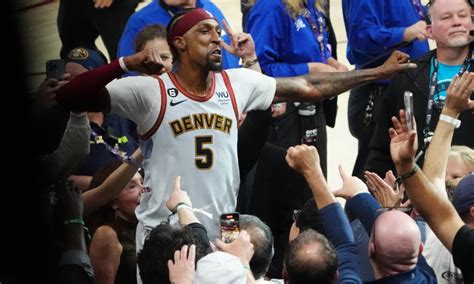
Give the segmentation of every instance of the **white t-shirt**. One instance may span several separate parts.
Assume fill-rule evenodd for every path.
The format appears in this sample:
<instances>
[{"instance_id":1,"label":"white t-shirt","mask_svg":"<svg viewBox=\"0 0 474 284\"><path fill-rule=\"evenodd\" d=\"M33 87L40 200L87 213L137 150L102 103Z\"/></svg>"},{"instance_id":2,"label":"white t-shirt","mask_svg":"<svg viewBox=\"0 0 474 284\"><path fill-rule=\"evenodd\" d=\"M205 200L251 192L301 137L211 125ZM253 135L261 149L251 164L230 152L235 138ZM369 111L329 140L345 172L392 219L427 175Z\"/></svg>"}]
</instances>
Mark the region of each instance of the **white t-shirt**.
<instances>
[{"instance_id":1,"label":"white t-shirt","mask_svg":"<svg viewBox=\"0 0 474 284\"><path fill-rule=\"evenodd\" d=\"M426 226L426 239L424 247L423 254L427 262L433 269L437 277L438 283L451 284L461 283L462 275L461 271L455 266L452 254L449 251L436 236L429 226Z\"/></svg>"},{"instance_id":2,"label":"white t-shirt","mask_svg":"<svg viewBox=\"0 0 474 284\"><path fill-rule=\"evenodd\" d=\"M181 176L181 188L189 193L193 207L202 209L212 214L212 220L199 212L196 215L207 230L211 240L219 237L219 218L220 214L234 211L240 181L237 154L237 120L242 112L257 109L267 109L271 105L276 89L276 81L272 78L251 70L241 68L226 70L230 84L226 84L224 73L212 73L209 93L204 97L198 97L188 93L181 87L172 73L163 74L159 80L152 77L131 77L113 81L106 86L111 98L111 111L135 121L141 140L140 147L144 156L145 179L140 204L136 210L137 219L146 227L153 227L166 220L170 212L165 205L173 186L175 176Z\"/></svg>"}]
</instances>

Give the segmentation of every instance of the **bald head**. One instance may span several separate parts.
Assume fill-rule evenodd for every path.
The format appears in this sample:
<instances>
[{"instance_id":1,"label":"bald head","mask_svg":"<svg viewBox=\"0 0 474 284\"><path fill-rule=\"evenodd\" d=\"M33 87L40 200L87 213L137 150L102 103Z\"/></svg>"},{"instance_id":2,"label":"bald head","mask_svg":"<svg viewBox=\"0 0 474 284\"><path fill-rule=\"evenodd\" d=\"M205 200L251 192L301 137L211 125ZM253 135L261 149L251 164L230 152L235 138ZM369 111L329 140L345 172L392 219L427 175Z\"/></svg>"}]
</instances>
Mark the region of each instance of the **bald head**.
<instances>
[{"instance_id":1,"label":"bald head","mask_svg":"<svg viewBox=\"0 0 474 284\"><path fill-rule=\"evenodd\" d=\"M376 220L374 224L373 232L371 236L370 254L373 261L380 269L390 274L394 274L412 269L416 265L418 256L420 252L421 238L420 231L415 221L408 215L400 211L393 210L381 214Z\"/></svg>"}]
</instances>

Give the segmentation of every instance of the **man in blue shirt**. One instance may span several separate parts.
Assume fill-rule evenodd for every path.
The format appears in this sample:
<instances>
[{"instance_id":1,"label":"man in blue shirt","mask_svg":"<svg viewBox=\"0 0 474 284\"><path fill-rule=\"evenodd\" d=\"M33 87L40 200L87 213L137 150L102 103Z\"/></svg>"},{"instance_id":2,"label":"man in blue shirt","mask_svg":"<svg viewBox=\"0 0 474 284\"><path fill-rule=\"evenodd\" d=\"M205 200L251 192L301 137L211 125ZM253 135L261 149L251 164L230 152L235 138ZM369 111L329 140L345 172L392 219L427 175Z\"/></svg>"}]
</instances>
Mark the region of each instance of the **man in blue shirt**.
<instances>
[{"instance_id":1,"label":"man in blue shirt","mask_svg":"<svg viewBox=\"0 0 474 284\"><path fill-rule=\"evenodd\" d=\"M410 55L411 59L417 59L430 50L426 40L427 35L425 18L426 10L421 4L419 0L382 1L378 0L342 0L343 12L348 41L347 50L347 57L350 63L355 65L357 70L376 66L390 54L393 47L398 46L400 50ZM375 121L377 121L378 105L377 99L382 95L388 83L380 81L351 90L348 109L348 116L349 128L353 136L358 139L358 154L353 171L354 175L362 178L364 166L368 153L368 146L374 131ZM401 48L400 43L406 43Z\"/></svg>"},{"instance_id":2,"label":"man in blue shirt","mask_svg":"<svg viewBox=\"0 0 474 284\"><path fill-rule=\"evenodd\" d=\"M154 0L143 8L132 15L129 19L121 37L119 44L117 55L119 57L131 55L135 53L134 40L136 36L143 27L154 24L160 24L166 26L171 19L175 14L183 9L196 7L204 9L212 14L218 20L220 25L222 25L222 21L225 20L224 16L217 6L208 0L182 0L178 1L174 0ZM234 68L239 66L239 58L223 50L222 64L225 69L230 68ZM222 32L221 39L227 43L230 43L230 38L225 32L224 28L222 28Z\"/></svg>"}]
</instances>

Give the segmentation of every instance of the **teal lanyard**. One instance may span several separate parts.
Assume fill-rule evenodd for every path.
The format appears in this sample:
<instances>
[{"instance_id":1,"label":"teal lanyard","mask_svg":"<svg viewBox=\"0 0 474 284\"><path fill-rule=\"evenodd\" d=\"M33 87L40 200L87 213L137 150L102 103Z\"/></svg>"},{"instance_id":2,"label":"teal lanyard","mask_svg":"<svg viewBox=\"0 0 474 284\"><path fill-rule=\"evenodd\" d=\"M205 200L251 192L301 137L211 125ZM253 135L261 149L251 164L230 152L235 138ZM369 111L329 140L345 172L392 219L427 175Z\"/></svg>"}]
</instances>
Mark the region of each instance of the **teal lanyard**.
<instances>
[{"instance_id":1,"label":"teal lanyard","mask_svg":"<svg viewBox=\"0 0 474 284\"><path fill-rule=\"evenodd\" d=\"M429 91L429 95L427 108L427 112L425 122L425 126L423 132L424 139L426 139L431 136L432 136L432 132L430 132L430 126L432 115L433 108L435 103L434 98L437 91L437 85L439 62L435 52L433 59L433 71L430 82ZM462 76L462 75L469 67L472 55L472 51L470 50L467 55L463 64L459 72L458 71L458 76Z\"/></svg>"}]
</instances>

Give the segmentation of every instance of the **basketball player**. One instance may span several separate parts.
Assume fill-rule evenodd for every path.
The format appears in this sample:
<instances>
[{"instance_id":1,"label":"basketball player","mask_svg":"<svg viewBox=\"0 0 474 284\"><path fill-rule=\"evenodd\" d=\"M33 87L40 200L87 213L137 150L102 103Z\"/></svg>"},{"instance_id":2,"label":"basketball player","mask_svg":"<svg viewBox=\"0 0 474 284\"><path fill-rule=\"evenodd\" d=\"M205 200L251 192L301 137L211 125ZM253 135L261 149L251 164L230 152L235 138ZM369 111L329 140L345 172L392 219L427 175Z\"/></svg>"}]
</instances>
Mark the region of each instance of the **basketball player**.
<instances>
[{"instance_id":1,"label":"basketball player","mask_svg":"<svg viewBox=\"0 0 474 284\"><path fill-rule=\"evenodd\" d=\"M141 248L147 231L168 218L170 211L164 206L173 186L174 177L181 175L181 187L187 191L194 207L202 209L213 215L196 214L206 228L211 239L218 237L219 214L235 211L239 177L237 154L237 121L241 113L255 109L268 109L273 102L284 101L319 101L342 93L353 87L377 80L388 78L400 72L417 66L408 62L408 56L397 51L382 65L377 68L337 73L327 73L289 78L272 78L245 68L222 70L221 65L222 54L221 49L220 29L217 20L203 9L191 9L175 16L168 25L168 41L175 59L173 71L154 77L147 76L131 77L114 80L128 71L154 74L162 68L158 50L148 49L127 57L123 57L105 66L86 73L72 81L58 92L57 101L69 109L77 111L110 111L129 118L137 124L141 140L140 146L144 157L145 180L140 202L136 212L139 223L137 230L137 250ZM244 67L255 62L243 62Z\"/></svg>"}]
</instances>

